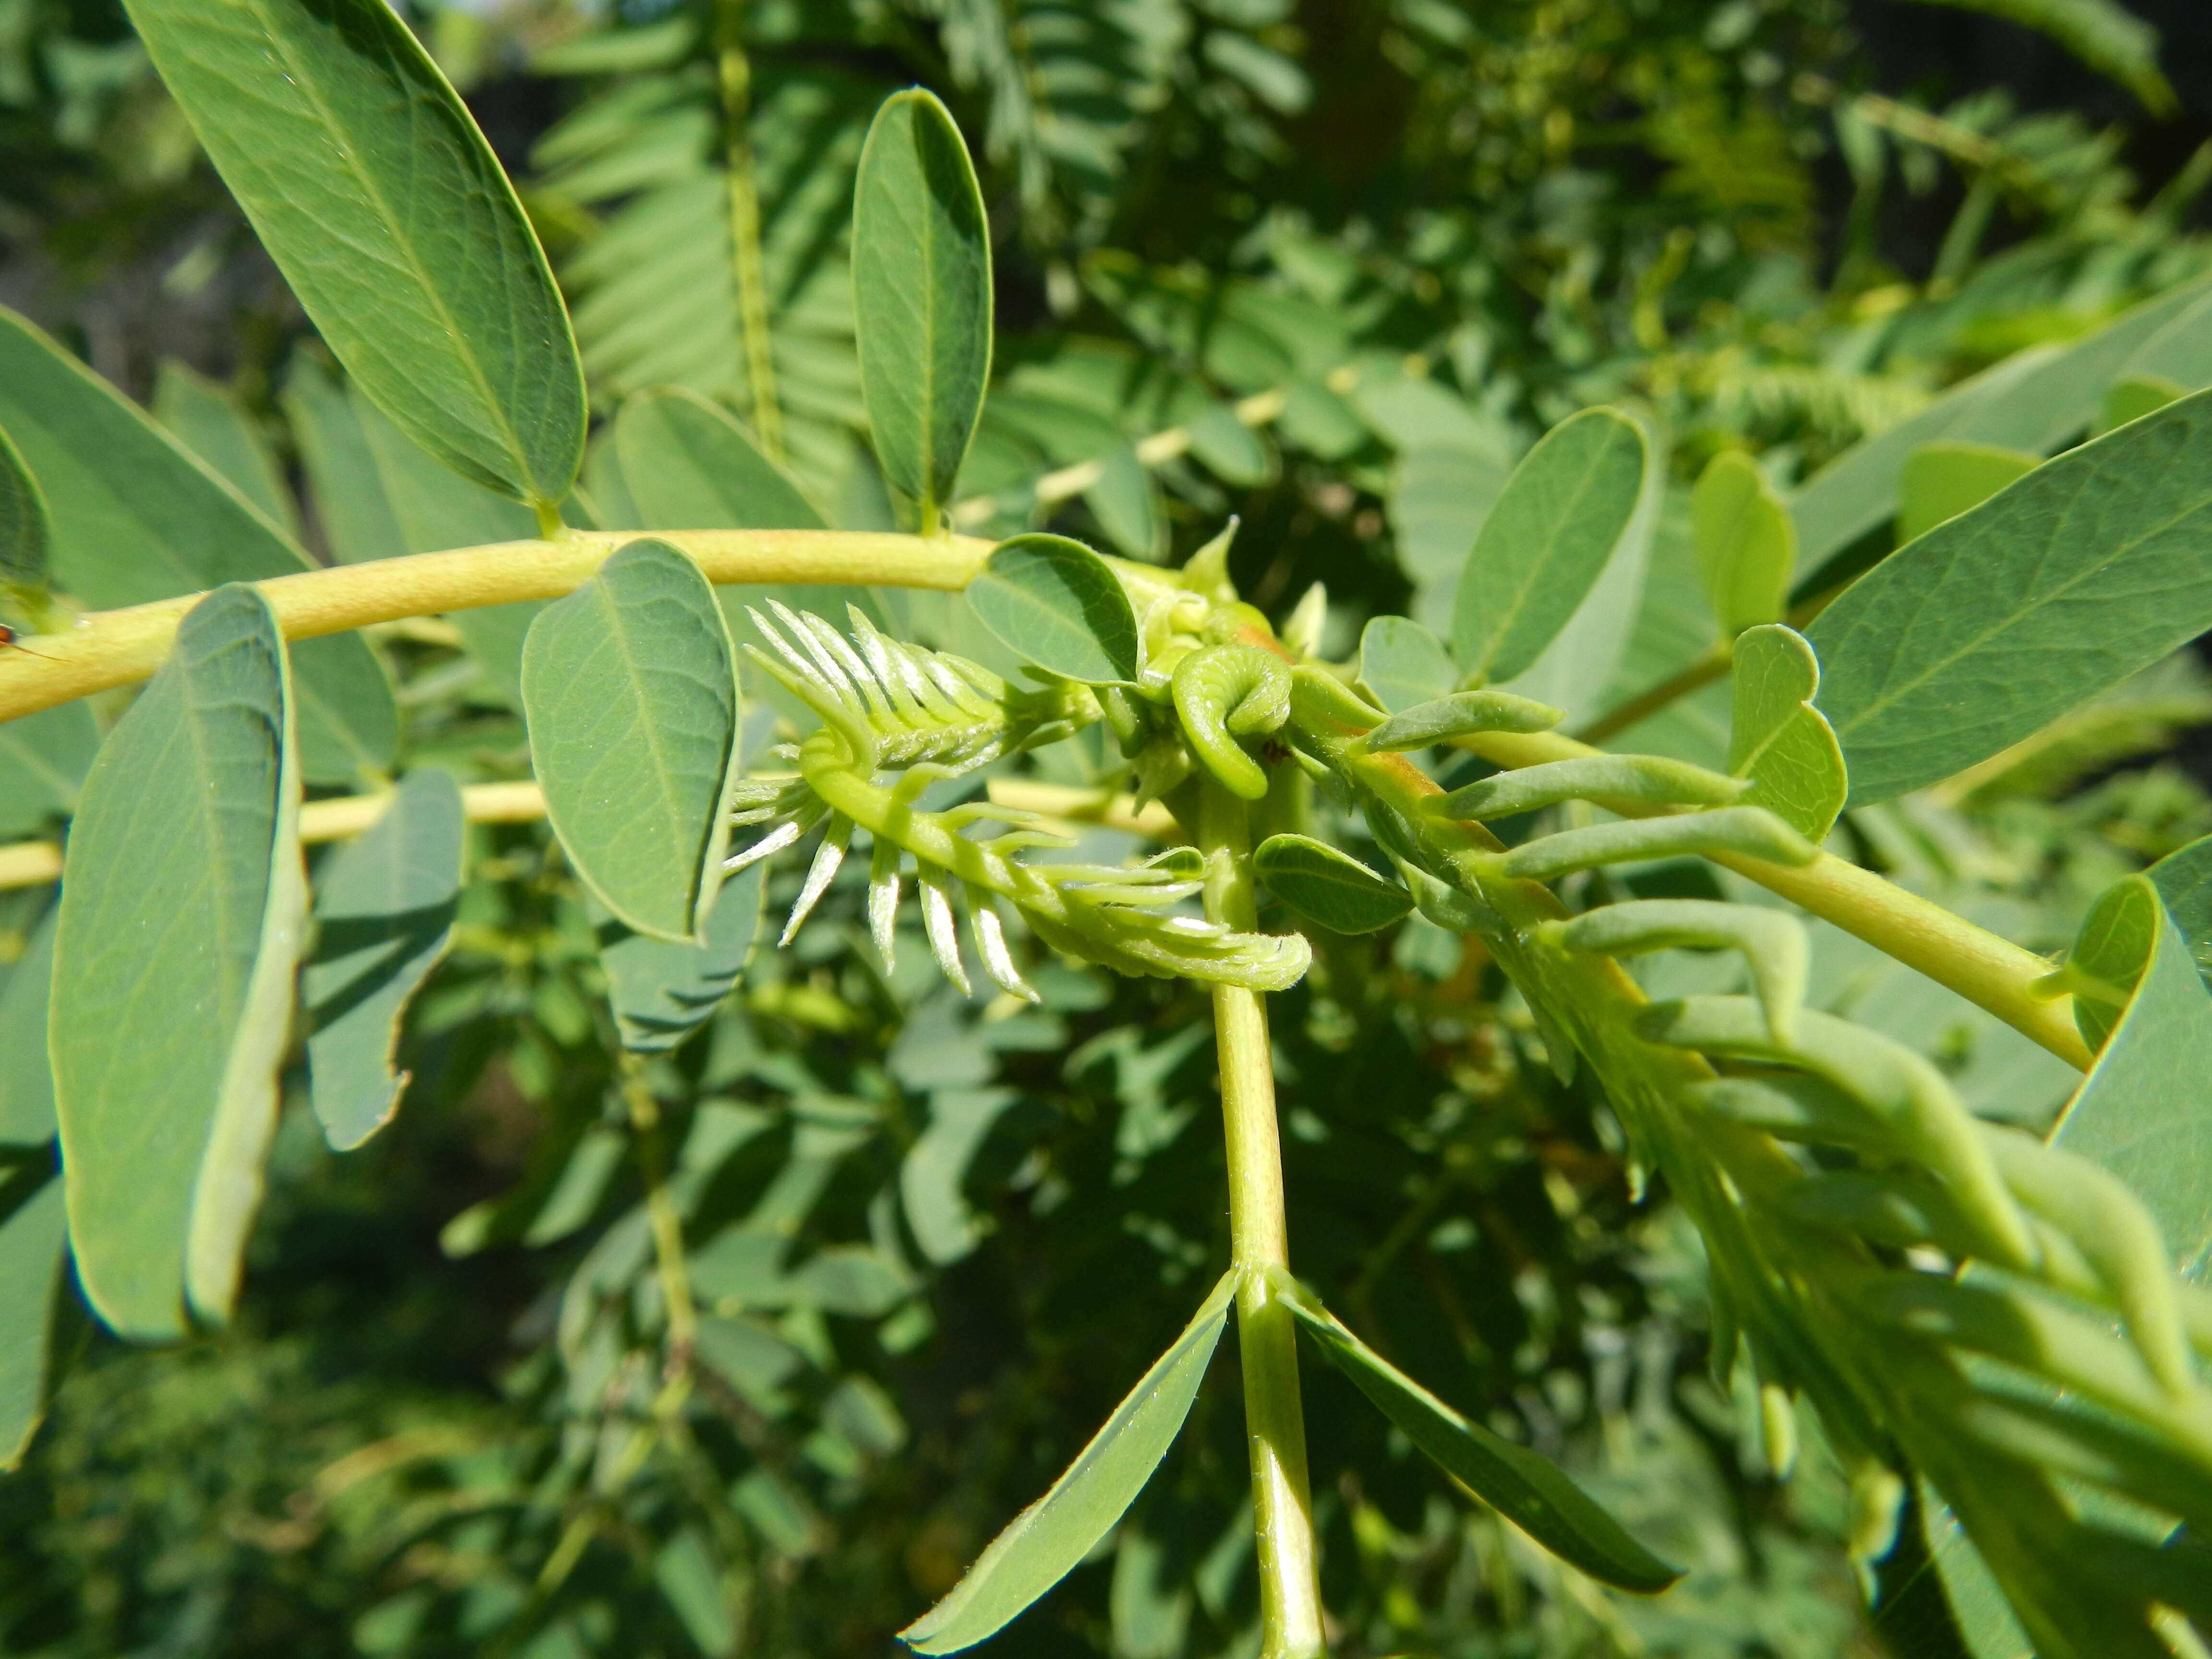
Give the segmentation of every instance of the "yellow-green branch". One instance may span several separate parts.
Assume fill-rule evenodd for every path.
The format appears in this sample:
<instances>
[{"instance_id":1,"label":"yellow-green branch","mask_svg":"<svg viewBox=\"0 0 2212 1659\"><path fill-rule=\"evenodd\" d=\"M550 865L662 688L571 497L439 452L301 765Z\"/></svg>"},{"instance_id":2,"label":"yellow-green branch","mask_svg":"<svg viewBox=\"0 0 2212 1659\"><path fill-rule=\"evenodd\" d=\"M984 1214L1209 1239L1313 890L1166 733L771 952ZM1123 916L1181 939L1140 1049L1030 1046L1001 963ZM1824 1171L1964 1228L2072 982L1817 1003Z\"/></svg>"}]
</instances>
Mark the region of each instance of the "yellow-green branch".
<instances>
[{"instance_id":1,"label":"yellow-green branch","mask_svg":"<svg viewBox=\"0 0 2212 1659\"><path fill-rule=\"evenodd\" d=\"M585 582L617 548L645 538L684 551L715 584L795 583L877 585L959 591L979 572L994 544L979 538L823 531L679 531L676 532L568 532L554 539L507 542L303 572L258 583L289 640L341 633L377 623L564 595ZM27 648L0 651L0 721L149 677L167 656L179 622L201 596L197 593L86 617L70 631L33 637Z\"/></svg>"}]
</instances>

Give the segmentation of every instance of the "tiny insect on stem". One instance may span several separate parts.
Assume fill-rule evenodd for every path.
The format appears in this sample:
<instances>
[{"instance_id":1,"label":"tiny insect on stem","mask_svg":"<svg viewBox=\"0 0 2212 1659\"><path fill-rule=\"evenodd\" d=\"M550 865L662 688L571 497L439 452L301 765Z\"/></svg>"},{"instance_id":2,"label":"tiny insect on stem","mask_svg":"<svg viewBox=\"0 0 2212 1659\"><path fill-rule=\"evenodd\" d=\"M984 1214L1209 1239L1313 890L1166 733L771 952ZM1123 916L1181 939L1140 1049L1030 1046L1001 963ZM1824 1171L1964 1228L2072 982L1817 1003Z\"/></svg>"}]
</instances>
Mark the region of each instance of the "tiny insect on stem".
<instances>
[{"instance_id":1,"label":"tiny insect on stem","mask_svg":"<svg viewBox=\"0 0 2212 1659\"><path fill-rule=\"evenodd\" d=\"M15 649L26 654L50 661L58 660L33 650L21 644L19 631L9 625L0 623L0 649Z\"/></svg>"}]
</instances>

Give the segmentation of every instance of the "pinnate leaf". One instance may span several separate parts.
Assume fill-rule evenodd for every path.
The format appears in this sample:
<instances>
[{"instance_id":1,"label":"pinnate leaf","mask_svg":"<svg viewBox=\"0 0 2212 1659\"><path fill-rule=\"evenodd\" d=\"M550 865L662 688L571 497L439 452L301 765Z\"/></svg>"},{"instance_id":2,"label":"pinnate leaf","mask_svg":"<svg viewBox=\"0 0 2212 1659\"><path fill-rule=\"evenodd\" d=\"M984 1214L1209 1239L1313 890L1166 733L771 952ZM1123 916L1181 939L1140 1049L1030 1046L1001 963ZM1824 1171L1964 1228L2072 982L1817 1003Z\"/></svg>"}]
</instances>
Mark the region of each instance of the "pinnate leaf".
<instances>
[{"instance_id":1,"label":"pinnate leaf","mask_svg":"<svg viewBox=\"0 0 2212 1659\"><path fill-rule=\"evenodd\" d=\"M1730 775L1753 780L1743 803L1765 807L1811 841L1820 842L1832 825L1849 793L1844 764L1836 736L1813 702L1820 682L1819 663L1809 643L1794 630L1776 623L1747 629L1735 642L1733 663L1733 708L1729 763Z\"/></svg>"},{"instance_id":2,"label":"pinnate leaf","mask_svg":"<svg viewBox=\"0 0 2212 1659\"><path fill-rule=\"evenodd\" d=\"M56 584L93 609L114 609L242 581L295 574L312 567L305 554L260 512L141 410L21 317L0 307L0 417L46 493L52 530L52 570ZM292 648L301 767L308 781L347 785L389 765L398 742L398 715L389 685L372 651L356 633L300 641Z\"/></svg>"},{"instance_id":3,"label":"pinnate leaf","mask_svg":"<svg viewBox=\"0 0 2212 1659\"><path fill-rule=\"evenodd\" d=\"M1895 554L1828 607L1809 630L1825 672L1821 701L1850 765L1853 802L1881 801L1944 778L1997 751L2184 644L2212 622L2212 392L2198 393L2070 452Z\"/></svg>"},{"instance_id":4,"label":"pinnate leaf","mask_svg":"<svg viewBox=\"0 0 2212 1659\"><path fill-rule=\"evenodd\" d=\"M1611 409L1584 410L1553 428L1518 465L1483 525L1461 576L1454 606L1453 649L1462 669L1494 682L1510 679L1533 664L1571 617L1597 580L1635 517L1644 485L1649 451L1641 428Z\"/></svg>"},{"instance_id":5,"label":"pinnate leaf","mask_svg":"<svg viewBox=\"0 0 2212 1659\"><path fill-rule=\"evenodd\" d=\"M418 442L456 471L520 501L550 504L566 495L580 462L586 417L582 374L569 323L544 254L508 181L465 107L400 17L380 0L131 0L127 10L163 80L322 337L358 385Z\"/></svg>"},{"instance_id":6,"label":"pinnate leaf","mask_svg":"<svg viewBox=\"0 0 2212 1659\"><path fill-rule=\"evenodd\" d=\"M993 550L984 570L966 589L966 597L977 619L1002 643L1024 659L1067 679L1092 684L1135 682L1139 664L1139 638L1133 609L1124 588L1100 555L1069 538L1031 533L1014 538Z\"/></svg>"},{"instance_id":7,"label":"pinnate leaf","mask_svg":"<svg viewBox=\"0 0 2212 1659\"><path fill-rule=\"evenodd\" d=\"M459 905L466 821L459 786L444 771L425 768L404 779L383 817L356 841L333 854L315 883L316 947L303 976L303 998L315 1024L307 1043L313 1106L331 1146L343 1152L358 1146L390 1119L408 1079L392 1066L405 1006L447 949Z\"/></svg>"},{"instance_id":8,"label":"pinnate leaf","mask_svg":"<svg viewBox=\"0 0 2212 1659\"><path fill-rule=\"evenodd\" d=\"M521 678L533 763L554 828L585 884L612 914L637 932L676 943L698 943L714 902L726 836L725 806L737 761L738 706L732 651L720 609L699 568L675 550L644 540L618 550L588 584L547 606L529 629Z\"/></svg>"},{"instance_id":9,"label":"pinnate leaf","mask_svg":"<svg viewBox=\"0 0 2212 1659\"><path fill-rule=\"evenodd\" d=\"M1899 543L1907 543L1979 504L2043 464L2040 455L1987 444L1945 441L1922 445L1907 458L1901 477L1896 533Z\"/></svg>"},{"instance_id":10,"label":"pinnate leaf","mask_svg":"<svg viewBox=\"0 0 2212 1659\"><path fill-rule=\"evenodd\" d=\"M1255 850L1254 869L1271 891L1301 915L1334 932L1348 934L1372 933L1401 919L1411 910L1414 901L1404 887L1382 877L1356 859L1330 845L1304 836L1286 834L1272 836Z\"/></svg>"},{"instance_id":11,"label":"pinnate leaf","mask_svg":"<svg viewBox=\"0 0 2212 1659\"><path fill-rule=\"evenodd\" d=\"M1325 1355L1426 1455L1552 1553L1597 1579L1624 1589L1649 1594L1668 1589L1681 1574L1648 1551L1552 1462L1472 1422L1393 1367L1333 1316L1309 1291L1279 1270L1272 1271L1271 1286Z\"/></svg>"},{"instance_id":12,"label":"pinnate leaf","mask_svg":"<svg viewBox=\"0 0 2212 1659\"><path fill-rule=\"evenodd\" d=\"M992 276L988 222L973 167L957 127L934 94L915 88L885 100L871 126L859 164L854 208L853 274L858 349L864 399L880 465L887 482L920 504L923 529L931 532L948 503L981 410L992 353Z\"/></svg>"},{"instance_id":13,"label":"pinnate leaf","mask_svg":"<svg viewBox=\"0 0 2212 1659\"><path fill-rule=\"evenodd\" d=\"M94 1309L119 1334L147 1340L184 1336L187 1314L219 1322L229 1313L279 1104L278 1070L287 1043L306 911L284 656L272 612L255 589L231 585L204 599L180 623L173 655L109 736L87 780L73 831L58 933L49 1031L72 1237L81 1281Z\"/></svg>"},{"instance_id":14,"label":"pinnate leaf","mask_svg":"<svg viewBox=\"0 0 2212 1659\"><path fill-rule=\"evenodd\" d=\"M994 1540L949 1595L900 1635L909 1646L926 1656L955 1653L984 1641L1044 1595L1084 1559L1127 1510L1180 1431L1225 1323L1237 1276L1224 1276L1174 1344L1147 1371L1052 1488Z\"/></svg>"},{"instance_id":15,"label":"pinnate leaf","mask_svg":"<svg viewBox=\"0 0 2212 1659\"><path fill-rule=\"evenodd\" d=\"M1695 547L1715 617L1725 635L1781 619L1796 555L1796 529L1786 507L1751 457L1740 451L1724 451L1706 465L1693 492L1692 506Z\"/></svg>"}]
</instances>

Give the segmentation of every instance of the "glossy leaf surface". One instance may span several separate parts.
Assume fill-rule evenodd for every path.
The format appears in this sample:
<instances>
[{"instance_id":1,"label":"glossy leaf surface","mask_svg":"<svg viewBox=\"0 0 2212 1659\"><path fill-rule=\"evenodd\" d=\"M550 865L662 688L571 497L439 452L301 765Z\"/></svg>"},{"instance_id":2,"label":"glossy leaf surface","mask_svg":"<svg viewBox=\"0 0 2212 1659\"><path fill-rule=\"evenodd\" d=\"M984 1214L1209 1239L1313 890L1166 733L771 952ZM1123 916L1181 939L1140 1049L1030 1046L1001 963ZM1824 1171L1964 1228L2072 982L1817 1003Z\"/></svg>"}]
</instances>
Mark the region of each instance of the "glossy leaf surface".
<instances>
[{"instance_id":1,"label":"glossy leaf surface","mask_svg":"<svg viewBox=\"0 0 2212 1659\"><path fill-rule=\"evenodd\" d=\"M1483 525L1459 581L1454 608L1453 650L1462 669L1492 681L1509 680L1531 665L1571 617L1600 576L1635 515L1644 488L1648 449L1640 427L1611 410L1587 410L1553 428L1517 466Z\"/></svg>"},{"instance_id":2,"label":"glossy leaf surface","mask_svg":"<svg viewBox=\"0 0 2212 1659\"><path fill-rule=\"evenodd\" d=\"M758 932L767 864L758 861L722 884L705 926L702 945L670 943L637 933L611 916L597 920L595 929L610 998L623 1047L636 1053L661 1053L673 1048L708 1020L742 975Z\"/></svg>"},{"instance_id":3,"label":"glossy leaf surface","mask_svg":"<svg viewBox=\"0 0 2212 1659\"><path fill-rule=\"evenodd\" d=\"M2212 1003L2185 942L2170 918L2158 911L2149 958L2124 1012L2051 1135L2051 1144L2094 1160L2120 1177L2149 1209L2169 1249L2185 1273L2202 1278L2212 1250L2212 1146L2203 1104L2206 1079L2212 1077Z\"/></svg>"},{"instance_id":4,"label":"glossy leaf surface","mask_svg":"<svg viewBox=\"0 0 2212 1659\"><path fill-rule=\"evenodd\" d=\"M307 1044L313 1106L331 1146L343 1152L359 1146L389 1120L409 1079L394 1070L396 1047L405 1006L447 947L458 908L466 832L461 792L449 774L434 768L415 770L403 781L381 818L359 839L335 851L319 872L315 896L316 944L301 984L305 1006L314 1024Z\"/></svg>"},{"instance_id":5,"label":"glossy leaf surface","mask_svg":"<svg viewBox=\"0 0 2212 1659\"><path fill-rule=\"evenodd\" d=\"M732 645L713 591L694 563L659 543L635 542L617 552L589 583L546 607L529 629L521 676L534 769L545 792L549 817L582 879L612 914L640 933L678 943L697 941L714 902L726 835L724 808L737 756L738 698Z\"/></svg>"},{"instance_id":6,"label":"glossy leaf surface","mask_svg":"<svg viewBox=\"0 0 2212 1659\"><path fill-rule=\"evenodd\" d=\"M948 501L982 407L992 352L992 276L988 223L972 165L957 125L935 95L916 88L891 96L877 112L860 158L854 207L853 273L857 340L864 397L879 465L889 483L921 504L926 528Z\"/></svg>"},{"instance_id":7,"label":"glossy leaf surface","mask_svg":"<svg viewBox=\"0 0 2212 1659\"><path fill-rule=\"evenodd\" d=\"M1383 878L1359 860L1330 845L1302 835L1278 835L1263 842L1254 853L1254 869L1271 891L1300 915L1332 931L1347 934L1372 933L1401 919L1413 908L1413 897L1403 886Z\"/></svg>"},{"instance_id":8,"label":"glossy leaf surface","mask_svg":"<svg viewBox=\"0 0 2212 1659\"><path fill-rule=\"evenodd\" d=\"M287 1044L305 907L282 644L268 605L252 589L228 586L200 602L179 626L174 653L109 736L87 781L74 830L57 940L50 1036L72 1236L81 1280L95 1310L118 1333L143 1340L184 1336L187 1306L199 1319L220 1322L229 1313L278 1105L278 1068Z\"/></svg>"},{"instance_id":9,"label":"glossy leaf surface","mask_svg":"<svg viewBox=\"0 0 2212 1659\"><path fill-rule=\"evenodd\" d=\"M1036 534L1016 537L993 550L984 570L964 592L975 617L1002 644L1028 662L1069 679L1086 683L1135 682L1139 665L1139 629L1132 605L1122 586L1101 556L1081 544L1060 536Z\"/></svg>"},{"instance_id":10,"label":"glossy leaf surface","mask_svg":"<svg viewBox=\"0 0 2212 1659\"><path fill-rule=\"evenodd\" d=\"M461 474L521 500L551 503L565 495L580 462L586 414L581 371L568 318L541 248L503 172L467 111L407 26L380 0L132 0L129 14L169 90L326 343L357 384L418 442Z\"/></svg>"},{"instance_id":11,"label":"glossy leaf surface","mask_svg":"<svg viewBox=\"0 0 2212 1659\"><path fill-rule=\"evenodd\" d=\"M1821 700L1850 766L1854 803L1880 801L1937 781L1991 755L2183 644L2212 623L2212 394L2197 394L2057 459L2007 490L1902 550L1844 593L1810 628L1825 675Z\"/></svg>"},{"instance_id":12,"label":"glossy leaf surface","mask_svg":"<svg viewBox=\"0 0 2212 1659\"><path fill-rule=\"evenodd\" d=\"M1681 1575L1645 1549L1552 1462L1468 1420L1382 1359L1285 1274L1277 1276L1274 1286L1300 1324L1326 1355L1423 1453L1554 1554L1602 1582L1639 1593L1657 1593Z\"/></svg>"},{"instance_id":13,"label":"glossy leaf surface","mask_svg":"<svg viewBox=\"0 0 2212 1659\"><path fill-rule=\"evenodd\" d=\"M909 1646L926 1655L951 1654L975 1645L997 1632L1064 1578L1117 1523L1145 1486L1182 1426L1229 1316L1236 1279L1229 1274L1219 1282L1177 1340L1141 1378L1099 1431L1052 1487L994 1540L949 1595L900 1635Z\"/></svg>"},{"instance_id":14,"label":"glossy leaf surface","mask_svg":"<svg viewBox=\"0 0 2212 1659\"><path fill-rule=\"evenodd\" d=\"M92 609L112 609L307 569L308 559L270 520L133 404L15 313L0 307L0 424L15 438L46 494L53 530L52 574L56 583ZM387 767L397 745L398 717L389 685L372 651L357 634L300 641L292 647L302 769L310 781L351 785L364 769Z\"/></svg>"},{"instance_id":15,"label":"glossy leaf surface","mask_svg":"<svg viewBox=\"0 0 2212 1659\"><path fill-rule=\"evenodd\" d=\"M1804 637L1780 623L1750 629L1738 637L1734 650L1729 772L1753 781L1742 803L1765 807L1813 842L1827 835L1849 794L1844 763L1835 734L1813 702L1820 683L1818 659Z\"/></svg>"},{"instance_id":16,"label":"glossy leaf surface","mask_svg":"<svg viewBox=\"0 0 2212 1659\"><path fill-rule=\"evenodd\" d=\"M1748 454L1731 450L1716 456L1700 476L1692 495L1693 532L1697 555L1716 620L1725 635L1782 618L1796 556L1796 530L1786 507Z\"/></svg>"}]
</instances>

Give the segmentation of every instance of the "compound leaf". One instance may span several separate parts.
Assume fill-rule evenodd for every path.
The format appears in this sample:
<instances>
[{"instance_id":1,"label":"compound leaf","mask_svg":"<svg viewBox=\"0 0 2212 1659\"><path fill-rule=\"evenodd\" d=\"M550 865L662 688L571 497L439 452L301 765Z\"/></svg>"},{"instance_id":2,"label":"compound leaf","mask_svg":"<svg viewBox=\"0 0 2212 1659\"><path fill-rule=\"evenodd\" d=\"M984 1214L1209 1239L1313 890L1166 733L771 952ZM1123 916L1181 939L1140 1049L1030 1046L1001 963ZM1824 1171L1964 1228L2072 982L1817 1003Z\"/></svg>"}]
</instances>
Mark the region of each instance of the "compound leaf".
<instances>
[{"instance_id":1,"label":"compound leaf","mask_svg":"<svg viewBox=\"0 0 2212 1659\"><path fill-rule=\"evenodd\" d=\"M465 107L404 21L380 0L132 0L127 9L161 77L323 337L357 384L421 445L462 475L526 502L553 504L567 494L580 462L586 417L582 373L568 320L544 254L508 181Z\"/></svg>"},{"instance_id":2,"label":"compound leaf","mask_svg":"<svg viewBox=\"0 0 2212 1659\"><path fill-rule=\"evenodd\" d=\"M992 353L992 274L988 222L972 164L956 124L935 95L916 88L886 99L871 125L858 167L853 222L853 274L857 340L863 395L878 461L887 482L920 503L923 530L932 532L951 493L981 410Z\"/></svg>"},{"instance_id":3,"label":"compound leaf","mask_svg":"<svg viewBox=\"0 0 2212 1659\"><path fill-rule=\"evenodd\" d=\"M1942 441L1921 446L1907 457L1901 476L1896 532L1899 544L1906 544L1982 502L2043 464L2040 455L1982 443Z\"/></svg>"},{"instance_id":4,"label":"compound leaf","mask_svg":"<svg viewBox=\"0 0 2212 1659\"><path fill-rule=\"evenodd\" d=\"M1831 829L1849 793L1844 763L1835 734L1812 702L1820 683L1819 663L1809 643L1794 630L1778 623L1748 629L1736 639L1733 658L1733 708L1729 762L1729 774L1753 781L1741 802L1766 808L1817 843Z\"/></svg>"},{"instance_id":5,"label":"compound leaf","mask_svg":"<svg viewBox=\"0 0 2212 1659\"><path fill-rule=\"evenodd\" d=\"M2186 642L2212 622L2212 396L2200 392L2067 453L1893 555L1826 610L1810 629L1825 674L1822 702L1850 765L1853 802L1881 801L1938 781L1996 752Z\"/></svg>"},{"instance_id":6,"label":"compound leaf","mask_svg":"<svg viewBox=\"0 0 2212 1659\"><path fill-rule=\"evenodd\" d=\"M229 585L199 602L180 623L173 655L110 734L88 777L74 827L58 924L49 1033L72 1238L82 1285L95 1310L119 1334L146 1340L183 1337L186 1311L215 1322L228 1317L275 1123L306 909L283 648L269 605L253 588Z\"/></svg>"},{"instance_id":7,"label":"compound leaf","mask_svg":"<svg viewBox=\"0 0 2212 1659\"><path fill-rule=\"evenodd\" d=\"M1617 1522L1550 1461L1472 1422L1393 1367L1352 1334L1300 1285L1276 1269L1270 1284L1322 1352L1423 1453L1552 1553L1594 1577L1624 1589L1653 1595L1682 1576L1633 1540Z\"/></svg>"},{"instance_id":8,"label":"compound leaf","mask_svg":"<svg viewBox=\"0 0 2212 1659\"><path fill-rule=\"evenodd\" d=\"M1593 408L1555 427L1516 468L1480 532L1460 579L1454 605L1453 650L1462 669L1491 681L1508 681L1532 665L1568 621L1605 568L1635 516L1644 483L1649 451L1640 427L1612 410Z\"/></svg>"},{"instance_id":9,"label":"compound leaf","mask_svg":"<svg viewBox=\"0 0 2212 1659\"><path fill-rule=\"evenodd\" d=\"M1224 1325L1237 1279L1224 1274L1175 1343L1142 1376L1107 1422L1042 1498L1025 1510L992 1542L951 1592L900 1637L922 1655L952 1654L982 1642L1035 1602L1084 1559L1127 1510L1180 1431Z\"/></svg>"},{"instance_id":10,"label":"compound leaf","mask_svg":"<svg viewBox=\"0 0 2212 1659\"><path fill-rule=\"evenodd\" d=\"M405 1006L447 947L459 904L466 822L459 788L448 773L425 768L404 779L382 817L356 841L332 854L315 885L316 946L303 975L303 998L315 1024L307 1043L313 1106L331 1146L343 1152L357 1146L388 1121L408 1080L392 1065Z\"/></svg>"},{"instance_id":11,"label":"compound leaf","mask_svg":"<svg viewBox=\"0 0 2212 1659\"><path fill-rule=\"evenodd\" d=\"M1139 638L1134 611L1127 593L1101 555L1069 538L1045 533L1015 537L994 548L983 571L964 592L975 617L999 641L1022 659L1068 679L1091 684L1135 682L1139 665Z\"/></svg>"},{"instance_id":12,"label":"compound leaf","mask_svg":"<svg viewBox=\"0 0 2212 1659\"><path fill-rule=\"evenodd\" d=\"M1714 617L1725 635L1755 625L1780 620L1796 555L1796 530L1787 508L1750 455L1732 449L1717 455L1702 473L1693 492L1692 505L1694 544Z\"/></svg>"},{"instance_id":13,"label":"compound leaf","mask_svg":"<svg viewBox=\"0 0 2212 1659\"><path fill-rule=\"evenodd\" d=\"M13 436L47 495L52 528L52 572L58 585L93 609L126 607L219 586L297 573L312 567L303 552L232 487L128 400L18 315L0 307L0 423ZM382 667L360 635L344 634L299 641L292 649L301 769L309 781L345 785L388 766L398 743L398 714Z\"/></svg>"},{"instance_id":14,"label":"compound leaf","mask_svg":"<svg viewBox=\"0 0 2212 1659\"><path fill-rule=\"evenodd\" d=\"M705 927L702 944L672 944L637 933L611 916L594 918L601 961L608 982L608 992L623 1048L641 1054L672 1050L710 1018L743 972L758 930L767 864L757 861L721 885Z\"/></svg>"},{"instance_id":15,"label":"compound leaf","mask_svg":"<svg viewBox=\"0 0 2212 1659\"><path fill-rule=\"evenodd\" d=\"M546 606L529 629L520 678L534 769L545 792L550 820L583 880L610 912L639 933L678 943L699 943L714 902L726 836L725 805L737 760L738 705L732 644L712 588L690 559L661 544L641 540L618 550L588 584Z\"/></svg>"},{"instance_id":16,"label":"compound leaf","mask_svg":"<svg viewBox=\"0 0 2212 1659\"><path fill-rule=\"evenodd\" d=\"M1357 859L1326 843L1303 836L1288 834L1272 836L1255 850L1254 870L1273 894L1304 918L1339 933L1355 934L1374 932L1402 918L1413 907L1413 897L1401 885L1384 878Z\"/></svg>"}]
</instances>

